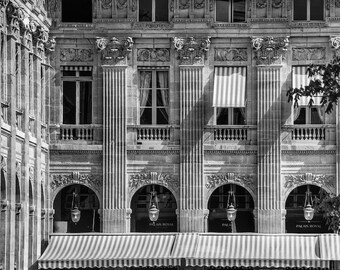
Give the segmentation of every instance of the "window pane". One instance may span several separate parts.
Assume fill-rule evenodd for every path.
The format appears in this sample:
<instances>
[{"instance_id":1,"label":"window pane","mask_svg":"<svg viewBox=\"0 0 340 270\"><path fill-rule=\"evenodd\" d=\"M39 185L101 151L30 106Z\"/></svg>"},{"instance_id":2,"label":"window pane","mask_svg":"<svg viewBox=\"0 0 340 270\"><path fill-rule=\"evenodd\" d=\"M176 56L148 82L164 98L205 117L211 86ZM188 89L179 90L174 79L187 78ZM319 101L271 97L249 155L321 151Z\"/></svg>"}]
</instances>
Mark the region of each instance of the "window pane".
<instances>
[{"instance_id":1,"label":"window pane","mask_svg":"<svg viewBox=\"0 0 340 270\"><path fill-rule=\"evenodd\" d=\"M236 125L244 125L245 123L245 119L244 115L245 113L245 109L241 108L234 108L233 119L233 124Z\"/></svg>"},{"instance_id":2,"label":"window pane","mask_svg":"<svg viewBox=\"0 0 340 270\"><path fill-rule=\"evenodd\" d=\"M150 71L143 71L141 72L140 73L140 88L151 88L152 86L152 72Z\"/></svg>"},{"instance_id":3,"label":"window pane","mask_svg":"<svg viewBox=\"0 0 340 270\"><path fill-rule=\"evenodd\" d=\"M169 20L168 11L168 0L155 0L155 6L156 4L155 13L155 20L158 21L167 21Z\"/></svg>"},{"instance_id":4,"label":"window pane","mask_svg":"<svg viewBox=\"0 0 340 270\"><path fill-rule=\"evenodd\" d=\"M92 22L92 0L62 0L62 22Z\"/></svg>"},{"instance_id":5,"label":"window pane","mask_svg":"<svg viewBox=\"0 0 340 270\"><path fill-rule=\"evenodd\" d=\"M322 120L321 119L317 108L311 108L311 124L322 124Z\"/></svg>"},{"instance_id":6,"label":"window pane","mask_svg":"<svg viewBox=\"0 0 340 270\"><path fill-rule=\"evenodd\" d=\"M323 20L323 15L324 9L323 0L310 0L310 20Z\"/></svg>"},{"instance_id":7,"label":"window pane","mask_svg":"<svg viewBox=\"0 0 340 270\"><path fill-rule=\"evenodd\" d=\"M150 108L141 108L140 111L140 115L141 115L140 119L140 123L141 125L146 124L152 124L152 109Z\"/></svg>"},{"instance_id":8,"label":"window pane","mask_svg":"<svg viewBox=\"0 0 340 270\"><path fill-rule=\"evenodd\" d=\"M150 90L141 89L140 92L140 106L143 107L148 106L146 107L152 106L152 91Z\"/></svg>"},{"instance_id":9,"label":"window pane","mask_svg":"<svg viewBox=\"0 0 340 270\"><path fill-rule=\"evenodd\" d=\"M79 71L79 76L90 77L92 76L92 71Z\"/></svg>"},{"instance_id":10,"label":"window pane","mask_svg":"<svg viewBox=\"0 0 340 270\"><path fill-rule=\"evenodd\" d=\"M216 111L217 114L216 117L217 118L216 123L218 125L228 125L228 108L217 108Z\"/></svg>"},{"instance_id":11,"label":"window pane","mask_svg":"<svg viewBox=\"0 0 340 270\"><path fill-rule=\"evenodd\" d=\"M139 21L152 21L152 0L140 0L139 3Z\"/></svg>"},{"instance_id":12,"label":"window pane","mask_svg":"<svg viewBox=\"0 0 340 270\"><path fill-rule=\"evenodd\" d=\"M157 71L157 83L156 87L159 88L168 88L168 71Z\"/></svg>"},{"instance_id":13,"label":"window pane","mask_svg":"<svg viewBox=\"0 0 340 270\"><path fill-rule=\"evenodd\" d=\"M90 124L92 120L92 86L91 82L80 82L80 101L79 120L79 124Z\"/></svg>"},{"instance_id":14,"label":"window pane","mask_svg":"<svg viewBox=\"0 0 340 270\"><path fill-rule=\"evenodd\" d=\"M300 108L299 116L297 118L294 122L294 124L306 124L306 108Z\"/></svg>"},{"instance_id":15,"label":"window pane","mask_svg":"<svg viewBox=\"0 0 340 270\"><path fill-rule=\"evenodd\" d=\"M165 108L157 108L157 124L168 124L168 113L167 113Z\"/></svg>"},{"instance_id":16,"label":"window pane","mask_svg":"<svg viewBox=\"0 0 340 270\"><path fill-rule=\"evenodd\" d=\"M76 82L70 82L66 81L64 82L63 83L63 123L66 124L76 124Z\"/></svg>"},{"instance_id":17,"label":"window pane","mask_svg":"<svg viewBox=\"0 0 340 270\"><path fill-rule=\"evenodd\" d=\"M307 0L294 0L294 20L307 20Z\"/></svg>"},{"instance_id":18,"label":"window pane","mask_svg":"<svg viewBox=\"0 0 340 270\"><path fill-rule=\"evenodd\" d=\"M234 0L233 3L233 22L244 22L245 20L245 0Z\"/></svg>"},{"instance_id":19,"label":"window pane","mask_svg":"<svg viewBox=\"0 0 340 270\"><path fill-rule=\"evenodd\" d=\"M62 71L62 74L64 77L69 76L76 76L76 71L71 71L66 70Z\"/></svg>"},{"instance_id":20,"label":"window pane","mask_svg":"<svg viewBox=\"0 0 340 270\"><path fill-rule=\"evenodd\" d=\"M157 90L157 106L159 106L168 107L169 103L168 92L168 90Z\"/></svg>"},{"instance_id":21,"label":"window pane","mask_svg":"<svg viewBox=\"0 0 340 270\"><path fill-rule=\"evenodd\" d=\"M216 21L227 22L231 21L230 20L229 15L229 0L217 0L216 3Z\"/></svg>"}]
</instances>

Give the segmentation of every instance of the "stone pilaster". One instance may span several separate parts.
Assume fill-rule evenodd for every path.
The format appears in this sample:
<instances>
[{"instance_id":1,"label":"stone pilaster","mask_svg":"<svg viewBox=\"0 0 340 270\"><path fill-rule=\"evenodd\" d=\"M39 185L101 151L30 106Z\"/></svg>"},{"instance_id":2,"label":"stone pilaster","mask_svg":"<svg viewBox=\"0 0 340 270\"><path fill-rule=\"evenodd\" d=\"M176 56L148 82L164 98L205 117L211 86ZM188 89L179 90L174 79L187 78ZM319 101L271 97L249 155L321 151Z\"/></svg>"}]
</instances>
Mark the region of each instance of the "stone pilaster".
<instances>
[{"instance_id":1,"label":"stone pilaster","mask_svg":"<svg viewBox=\"0 0 340 270\"><path fill-rule=\"evenodd\" d=\"M257 220L257 228L259 233L280 233L284 232L284 225L282 221L281 196L281 144L280 140L281 128L281 65L284 59L286 50L288 45L288 37L282 38L264 37L266 38L253 38L253 45L255 52L255 58L257 62L257 87L258 127L257 131L258 151L258 188L257 193L258 197Z\"/></svg>"},{"instance_id":2,"label":"stone pilaster","mask_svg":"<svg viewBox=\"0 0 340 270\"><path fill-rule=\"evenodd\" d=\"M103 173L104 177L103 188L103 207L101 211L102 228L103 232L127 232L129 228L129 220L127 217L128 208L127 203L127 188L126 161L127 157L126 134L127 130L126 123L126 81L127 59L133 43L131 37L124 40L99 38L96 45L101 52L101 58L103 65L103 112L104 125L103 136Z\"/></svg>"}]
</instances>

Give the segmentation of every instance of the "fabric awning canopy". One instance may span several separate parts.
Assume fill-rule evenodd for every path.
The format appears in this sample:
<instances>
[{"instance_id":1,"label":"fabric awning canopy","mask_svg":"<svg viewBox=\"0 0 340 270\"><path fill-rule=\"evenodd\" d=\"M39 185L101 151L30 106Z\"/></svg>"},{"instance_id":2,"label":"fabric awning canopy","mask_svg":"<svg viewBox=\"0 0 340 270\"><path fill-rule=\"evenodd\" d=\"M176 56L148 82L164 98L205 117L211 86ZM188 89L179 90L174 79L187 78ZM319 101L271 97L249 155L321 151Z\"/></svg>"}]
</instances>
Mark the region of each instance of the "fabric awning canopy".
<instances>
[{"instance_id":1,"label":"fabric awning canopy","mask_svg":"<svg viewBox=\"0 0 340 270\"><path fill-rule=\"evenodd\" d=\"M99 267L121 267L176 266L180 265L180 259L171 258L171 251L177 234L109 234L99 233L97 234L56 234L51 236L51 240L49 245L44 253L38 261L38 265L39 269L73 268Z\"/></svg>"},{"instance_id":2,"label":"fabric awning canopy","mask_svg":"<svg viewBox=\"0 0 340 270\"><path fill-rule=\"evenodd\" d=\"M197 244L197 248L193 257L188 259L186 265L191 266L224 267L273 267L277 268L290 267L298 267L329 268L329 262L325 260L320 259L318 245L318 235L308 235L276 234L270 235L248 234L199 234Z\"/></svg>"},{"instance_id":3,"label":"fabric awning canopy","mask_svg":"<svg viewBox=\"0 0 340 270\"><path fill-rule=\"evenodd\" d=\"M329 260L340 261L340 235L334 234L325 234L319 236L320 248L320 254L322 259Z\"/></svg>"},{"instance_id":4,"label":"fabric awning canopy","mask_svg":"<svg viewBox=\"0 0 340 270\"><path fill-rule=\"evenodd\" d=\"M214 82L213 103L213 107L222 107L226 108L239 107L245 107L246 83L246 67L215 67L214 76Z\"/></svg>"},{"instance_id":5,"label":"fabric awning canopy","mask_svg":"<svg viewBox=\"0 0 340 270\"><path fill-rule=\"evenodd\" d=\"M295 88L301 88L301 87L305 88L305 86L308 86L311 79L306 72L307 68L306 66L294 66L292 69L292 87ZM307 106L309 102L310 98L311 97L307 97L301 96L299 100L299 106ZM314 102L313 105L320 105L321 97L315 97L317 96L313 97Z\"/></svg>"}]
</instances>

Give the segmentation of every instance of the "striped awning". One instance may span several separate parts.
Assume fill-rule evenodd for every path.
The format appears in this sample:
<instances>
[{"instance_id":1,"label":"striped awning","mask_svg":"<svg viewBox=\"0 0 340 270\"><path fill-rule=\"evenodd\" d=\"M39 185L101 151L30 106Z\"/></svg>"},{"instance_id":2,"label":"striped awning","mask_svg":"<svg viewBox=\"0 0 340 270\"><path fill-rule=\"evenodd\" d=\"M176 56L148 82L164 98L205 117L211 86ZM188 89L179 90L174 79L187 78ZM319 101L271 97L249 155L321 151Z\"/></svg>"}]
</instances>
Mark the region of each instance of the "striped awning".
<instances>
[{"instance_id":1,"label":"striped awning","mask_svg":"<svg viewBox=\"0 0 340 270\"><path fill-rule=\"evenodd\" d=\"M292 87L295 88L299 88L303 87L308 86L311 79L312 78L309 78L306 72L307 68L307 66L293 66L292 71ZM306 97L302 96L299 100L299 105L302 106L307 106L309 102L310 98L311 97ZM314 103L312 104L316 105L320 105L321 97L313 97Z\"/></svg>"},{"instance_id":2,"label":"striped awning","mask_svg":"<svg viewBox=\"0 0 340 270\"><path fill-rule=\"evenodd\" d=\"M324 234L326 235L321 235L319 236L320 250L320 254L322 259L329 260L340 261L340 235L334 234Z\"/></svg>"},{"instance_id":3,"label":"striped awning","mask_svg":"<svg viewBox=\"0 0 340 270\"><path fill-rule=\"evenodd\" d=\"M38 265L39 269L73 268L100 267L106 268L111 267L149 267L176 266L180 266L180 259L171 257L171 252L176 238L176 234L109 234L99 233L97 234L56 234L51 236L51 241L45 252L38 261Z\"/></svg>"},{"instance_id":4,"label":"striped awning","mask_svg":"<svg viewBox=\"0 0 340 270\"><path fill-rule=\"evenodd\" d=\"M252 234L248 235L242 234L199 234L197 242L197 247L195 254L192 258L188 258L186 264L190 266L225 267L273 267L277 268L290 267L298 267L329 268L329 261L320 259L319 249L317 244L318 240L318 235L293 235L289 234L277 235L266 235Z\"/></svg>"},{"instance_id":5,"label":"striped awning","mask_svg":"<svg viewBox=\"0 0 340 270\"><path fill-rule=\"evenodd\" d=\"M246 67L215 67L214 76L214 82L213 103L213 107L225 107L223 108L232 107L245 107L246 83Z\"/></svg>"}]
</instances>

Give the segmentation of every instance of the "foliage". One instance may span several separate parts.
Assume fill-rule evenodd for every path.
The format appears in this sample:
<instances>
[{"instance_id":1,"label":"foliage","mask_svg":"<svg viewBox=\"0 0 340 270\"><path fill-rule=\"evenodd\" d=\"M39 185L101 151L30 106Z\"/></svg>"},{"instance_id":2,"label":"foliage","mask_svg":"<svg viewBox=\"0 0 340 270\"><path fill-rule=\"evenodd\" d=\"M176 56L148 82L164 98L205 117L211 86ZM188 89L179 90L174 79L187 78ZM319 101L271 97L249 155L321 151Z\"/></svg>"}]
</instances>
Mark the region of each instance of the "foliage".
<instances>
[{"instance_id":1,"label":"foliage","mask_svg":"<svg viewBox=\"0 0 340 270\"><path fill-rule=\"evenodd\" d=\"M321 193L319 198L316 198L316 206L315 208L317 212L323 215L324 219L326 219L326 223L329 227L329 229L330 229L339 234L340 234L340 195L328 194L324 192L322 193Z\"/></svg>"},{"instance_id":2,"label":"foliage","mask_svg":"<svg viewBox=\"0 0 340 270\"><path fill-rule=\"evenodd\" d=\"M321 97L320 104L316 104L327 107L325 111L328 114L332 112L334 105L337 105L340 94L340 57L335 57L326 65L309 65L306 72L309 78L311 78L309 85L303 86L300 88L290 88L287 93L288 98L288 102L294 101L294 107L297 107L301 96L305 96L310 98L308 105L311 106L315 103L313 97L317 96Z\"/></svg>"}]
</instances>

